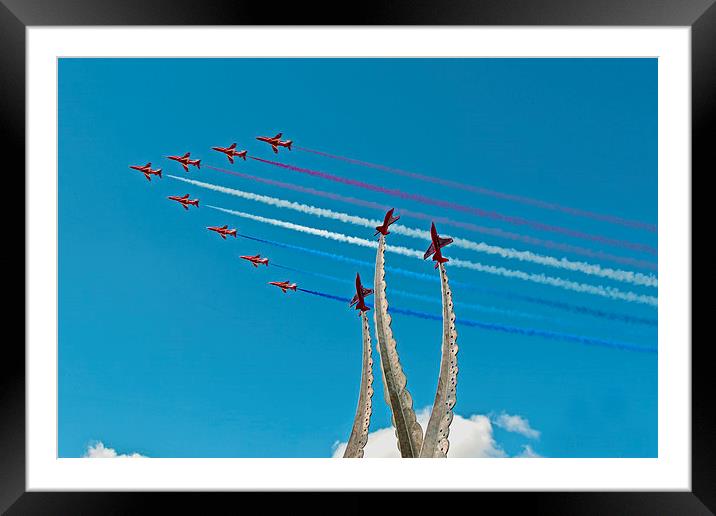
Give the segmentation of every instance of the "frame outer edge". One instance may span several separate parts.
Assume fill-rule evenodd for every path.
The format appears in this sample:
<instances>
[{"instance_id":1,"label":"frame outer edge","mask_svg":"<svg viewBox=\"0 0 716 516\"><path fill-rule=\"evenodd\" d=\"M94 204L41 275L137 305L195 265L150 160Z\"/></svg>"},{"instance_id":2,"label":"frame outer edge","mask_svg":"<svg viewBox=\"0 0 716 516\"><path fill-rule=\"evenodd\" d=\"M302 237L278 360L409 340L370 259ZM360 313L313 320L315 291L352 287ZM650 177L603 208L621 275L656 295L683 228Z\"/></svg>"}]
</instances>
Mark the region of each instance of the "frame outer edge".
<instances>
[{"instance_id":1,"label":"frame outer edge","mask_svg":"<svg viewBox=\"0 0 716 516\"><path fill-rule=\"evenodd\" d=\"M707 218L695 215L693 211L693 192L699 191L693 188L693 180L698 172L701 178L713 176L714 146L716 139L716 2L692 24L691 43L692 83L692 243L696 234L693 222L700 220L712 220L713 215ZM712 379L713 363L708 357L712 341L707 337L696 340L693 325L694 294L692 281L692 454L692 491L712 512L716 513L716 451L714 443L716 432L716 414L714 410ZM707 301L706 309L713 313L714 301ZM702 228L705 235L712 234L713 228ZM692 244L692 275L694 254ZM700 286L699 290L704 291L706 286ZM702 272L705 267L698 266Z\"/></svg>"},{"instance_id":2,"label":"frame outer edge","mask_svg":"<svg viewBox=\"0 0 716 516\"><path fill-rule=\"evenodd\" d=\"M14 181L12 198L25 200L25 25L4 3L0 2L0 126L4 129L2 140L2 153L10 163L4 163L6 171L15 170L16 174L5 177ZM0 376L0 513L2 513L25 492L25 330L23 321L22 341L12 332L13 337L5 337L1 346L3 367ZM22 254L22 269L26 274L25 261L25 243L24 210L23 206L23 224L6 224L5 228L7 241L14 242L15 255ZM18 312L23 309L23 316L17 315L6 320L24 321L25 297L23 279L23 295L14 297L14 301L8 305ZM5 278L20 281L20 274L9 274Z\"/></svg>"},{"instance_id":3,"label":"frame outer edge","mask_svg":"<svg viewBox=\"0 0 716 516\"><path fill-rule=\"evenodd\" d=\"M298 2L294 0L272 2L270 9L260 2L245 0L214 0L207 4L194 0L1 0L27 25L233 25L422 25L520 25L653 26L689 26L714 0L593 0L576 2L572 0L453 0L441 3L437 0L368 0L351 9L337 10L335 4L325 0L310 2Z\"/></svg>"},{"instance_id":4,"label":"frame outer edge","mask_svg":"<svg viewBox=\"0 0 716 516\"><path fill-rule=\"evenodd\" d=\"M69 20L48 20L42 10L24 9L13 0L3 0L0 4L0 69L7 73L0 74L0 90L4 91L0 103L0 119L8 129L5 142L16 165L24 171L25 115L25 23L59 25ZM703 168L712 153L716 104L716 23L716 5L710 0L700 2L702 9L694 7L698 2L692 2L690 12L703 12L692 24L692 119L694 168ZM10 345L5 348L5 358L15 366L13 371L0 375L0 419L13 424L0 425L0 456L2 463L0 474L0 512L5 511L25 490L25 356L23 347ZM707 371L711 364L702 358L706 352L693 346L693 396L692 485L693 493L704 506L714 511L716 496L713 487L716 483L716 452L711 437L716 434L716 418L713 413ZM79 24L90 24L115 16L118 23L136 20L129 11L119 15L114 8L113 13L83 16L71 8L65 12ZM683 24L683 15L670 10L671 23L648 16L629 16L620 24ZM501 23L510 23L515 17L523 19L523 24L567 23L571 20L556 21L549 11L542 16L542 22L535 20L536 16L518 12L506 17ZM573 24L604 24L602 18L590 20L569 15ZM495 23L497 9L488 7L483 23ZM427 24L423 15L406 17L405 23ZM575 494L564 497L573 501L575 497L581 502L593 497ZM386 15L386 23L400 23L394 12ZM656 494L632 493L629 497L660 497ZM618 11L610 11L606 17L617 23ZM448 14L435 20L445 23L456 13ZM474 12L463 23L475 23ZM24 495L16 506L27 502L28 495ZM110 498L119 499L128 497L114 493ZM248 17L243 23L261 23ZM156 22L151 15L143 24ZM684 494L670 493L676 498L683 499ZM169 19L165 23L176 24L182 21ZM6 3L14 3L14 12L7 7ZM615 499L624 499L625 495L613 494ZM39 5L35 0L28 0L27 4ZM510 8L504 5L503 14L508 13ZM703 171L702 176L713 170ZM417 11L425 12L424 6ZM406 18L424 19L417 21Z\"/></svg>"}]
</instances>

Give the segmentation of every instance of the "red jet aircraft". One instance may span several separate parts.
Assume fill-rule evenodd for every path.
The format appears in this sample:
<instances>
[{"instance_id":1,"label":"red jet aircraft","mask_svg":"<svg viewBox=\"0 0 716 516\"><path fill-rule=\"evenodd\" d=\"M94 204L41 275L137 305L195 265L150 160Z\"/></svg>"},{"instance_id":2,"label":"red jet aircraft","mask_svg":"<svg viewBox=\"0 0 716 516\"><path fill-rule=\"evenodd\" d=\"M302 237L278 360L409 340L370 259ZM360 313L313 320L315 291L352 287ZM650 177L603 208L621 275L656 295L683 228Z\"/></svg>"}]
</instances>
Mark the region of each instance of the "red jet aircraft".
<instances>
[{"instance_id":1,"label":"red jet aircraft","mask_svg":"<svg viewBox=\"0 0 716 516\"><path fill-rule=\"evenodd\" d=\"M374 236L380 233L384 235L389 235L388 227L399 219L401 217L393 217L394 208L391 208L386 214L382 225L376 227L376 232Z\"/></svg>"},{"instance_id":2,"label":"red jet aircraft","mask_svg":"<svg viewBox=\"0 0 716 516\"><path fill-rule=\"evenodd\" d=\"M240 258L248 261L251 262L254 267L258 267L258 264L263 264L267 266L268 266L269 262L269 258L261 258L261 254L258 254L254 256L240 256Z\"/></svg>"},{"instance_id":3,"label":"red jet aircraft","mask_svg":"<svg viewBox=\"0 0 716 516\"><path fill-rule=\"evenodd\" d=\"M438 265L449 261L448 259L442 256L441 248L446 246L453 242L453 238L441 238L438 234L434 223L431 224L431 244L423 256L426 260L429 256L434 255L432 260L436 262L435 268L438 268Z\"/></svg>"},{"instance_id":4,"label":"red jet aircraft","mask_svg":"<svg viewBox=\"0 0 716 516\"><path fill-rule=\"evenodd\" d=\"M366 288L362 286L359 274L357 274L356 279L356 294L352 299L349 305L350 306L356 305L355 309L363 312L368 311L371 309L365 305L365 297L372 294L374 290Z\"/></svg>"},{"instance_id":5,"label":"red jet aircraft","mask_svg":"<svg viewBox=\"0 0 716 516\"><path fill-rule=\"evenodd\" d=\"M160 179L162 176L162 169L151 170L151 162L150 162L143 166L130 166L129 168L142 172L145 176L147 180L151 182L151 175L157 175Z\"/></svg>"},{"instance_id":6,"label":"red jet aircraft","mask_svg":"<svg viewBox=\"0 0 716 516\"><path fill-rule=\"evenodd\" d=\"M185 194L184 196L168 196L167 198L171 200L179 202L183 206L185 210L189 210L188 205L193 205L199 208L199 199L189 200L189 194Z\"/></svg>"},{"instance_id":7,"label":"red jet aircraft","mask_svg":"<svg viewBox=\"0 0 716 516\"><path fill-rule=\"evenodd\" d=\"M271 144L274 153L278 153L278 147L285 147L291 150L292 140L281 140L282 134L283 133L279 133L272 138L266 137L258 137L255 139Z\"/></svg>"},{"instance_id":8,"label":"red jet aircraft","mask_svg":"<svg viewBox=\"0 0 716 516\"><path fill-rule=\"evenodd\" d=\"M192 165L200 169L200 159L194 160L190 159L190 153L188 152L182 156L167 156L167 158L178 162L182 165L185 171L188 172L189 170L187 166Z\"/></svg>"},{"instance_id":9,"label":"red jet aircraft","mask_svg":"<svg viewBox=\"0 0 716 516\"><path fill-rule=\"evenodd\" d=\"M234 156L242 158L246 161L247 152L246 150L240 151L235 151L237 143L232 143L228 148L220 147L212 147L213 150L224 153L227 157L230 163L233 164L234 162Z\"/></svg>"},{"instance_id":10,"label":"red jet aircraft","mask_svg":"<svg viewBox=\"0 0 716 516\"><path fill-rule=\"evenodd\" d=\"M237 235L236 233L237 231L238 230L234 229L229 230L227 225L222 226L224 227L207 227L208 230L213 231L219 234L222 238L222 239L226 240L226 235L230 235L234 236L235 239Z\"/></svg>"},{"instance_id":11,"label":"red jet aircraft","mask_svg":"<svg viewBox=\"0 0 716 516\"><path fill-rule=\"evenodd\" d=\"M287 280L288 281L280 282L269 282L268 284L276 286L280 288L285 293L286 293L288 289L295 291L297 287L296 283L292 284Z\"/></svg>"}]
</instances>

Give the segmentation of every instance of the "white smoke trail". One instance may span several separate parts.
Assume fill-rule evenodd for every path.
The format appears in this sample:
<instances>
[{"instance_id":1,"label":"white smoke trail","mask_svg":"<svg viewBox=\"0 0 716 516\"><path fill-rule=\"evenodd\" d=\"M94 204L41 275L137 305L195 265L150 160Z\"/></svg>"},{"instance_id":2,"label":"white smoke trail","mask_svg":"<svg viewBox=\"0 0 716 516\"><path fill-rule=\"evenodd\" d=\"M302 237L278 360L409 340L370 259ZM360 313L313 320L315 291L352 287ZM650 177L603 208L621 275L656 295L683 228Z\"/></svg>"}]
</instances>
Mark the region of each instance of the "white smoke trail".
<instances>
[{"instance_id":1,"label":"white smoke trail","mask_svg":"<svg viewBox=\"0 0 716 516\"><path fill-rule=\"evenodd\" d=\"M657 287L657 278L653 275L617 269L605 268L600 265L542 255L528 251L521 251L511 248L506 248L460 238L454 238L453 245L470 250L533 263L587 274L633 284L651 287ZM374 228L383 222L304 204L194 180L178 176L169 175L169 177L207 189L259 202L281 208L285 208L312 215L342 221L340 222ZM389 230L394 233L430 241L429 231L394 224Z\"/></svg>"},{"instance_id":2,"label":"white smoke trail","mask_svg":"<svg viewBox=\"0 0 716 516\"><path fill-rule=\"evenodd\" d=\"M451 266L476 270L482 272L554 286L577 292L587 293L604 297L657 306L657 297L638 294L629 291L625 292L615 288L585 284L539 274L535 274L499 267L484 265L479 263L456 259L450 259ZM378 245L377 241L373 241L316 228L301 225L277 219L269 218L229 209L208 205L207 207L244 218L332 240L375 249ZM386 251L405 256L417 258L422 260L424 252L400 246L386 245Z\"/></svg>"}]
</instances>

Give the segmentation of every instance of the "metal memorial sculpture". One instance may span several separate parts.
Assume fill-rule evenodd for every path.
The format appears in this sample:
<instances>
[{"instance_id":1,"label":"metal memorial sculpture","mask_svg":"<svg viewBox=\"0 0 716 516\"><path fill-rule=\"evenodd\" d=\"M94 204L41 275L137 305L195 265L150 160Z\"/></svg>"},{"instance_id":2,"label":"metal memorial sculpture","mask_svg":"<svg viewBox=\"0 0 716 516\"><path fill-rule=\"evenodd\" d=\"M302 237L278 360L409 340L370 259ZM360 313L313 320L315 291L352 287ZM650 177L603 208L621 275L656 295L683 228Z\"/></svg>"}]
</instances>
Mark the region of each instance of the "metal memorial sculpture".
<instances>
[{"instance_id":1,"label":"metal memorial sculpture","mask_svg":"<svg viewBox=\"0 0 716 516\"><path fill-rule=\"evenodd\" d=\"M366 313L369 309L365 304L364 298L372 293L372 290L362 287L359 274L356 278L356 286L357 292L349 306L356 305L356 309L360 311L360 315L362 326L362 370L358 404L350 437L343 458L363 458L364 448L367 442L371 415L372 411L373 379L372 367L373 363L369 325Z\"/></svg>"},{"instance_id":2,"label":"metal memorial sculpture","mask_svg":"<svg viewBox=\"0 0 716 516\"><path fill-rule=\"evenodd\" d=\"M374 324L384 386L385 399L391 410L398 448L402 458L446 458L449 447L449 428L453 418L452 410L456 402L457 366L457 336L453 300L444 263L449 260L443 257L441 249L453 241L449 238L440 238L433 223L431 230L431 244L423 258L432 256L440 275L441 282L443 327L442 336L442 357L437 389L431 415L424 433L416 418L412 398L407 388L407 379L400 362L396 342L391 329L391 318L386 294L385 265L385 237L389 234L388 227L398 219L391 210L386 214L383 225L376 227L376 235L380 233L375 264L374 290L364 288L360 283L360 276L356 277L356 294L351 302L360 312L362 324L363 346L363 367L358 406L353 427L344 456L359 458L363 456L367 441L371 410L372 382L372 369L371 350L368 321L366 314L369 309L364 301L365 296L375 293Z\"/></svg>"},{"instance_id":3,"label":"metal memorial sculpture","mask_svg":"<svg viewBox=\"0 0 716 516\"><path fill-rule=\"evenodd\" d=\"M440 262L439 267L441 280L443 325L441 366L438 381L437 390L430 418L426 430L423 444L420 455L421 458L446 458L449 447L449 428L453 418L452 410L456 402L456 391L458 367L457 362L457 356L458 348L452 297L444 264Z\"/></svg>"},{"instance_id":4,"label":"metal memorial sculpture","mask_svg":"<svg viewBox=\"0 0 716 516\"><path fill-rule=\"evenodd\" d=\"M388 304L386 296L386 288L384 260L385 248L385 234L380 234L375 269L375 303L374 320L376 337L383 376L385 397L386 401L391 409L393 423L398 441L398 447L403 458L411 458L418 457L421 449L423 438L423 431L415 416L412 398L407 388L407 379L402 369L397 350L397 344L393 336L391 325L391 317L388 311Z\"/></svg>"}]
</instances>

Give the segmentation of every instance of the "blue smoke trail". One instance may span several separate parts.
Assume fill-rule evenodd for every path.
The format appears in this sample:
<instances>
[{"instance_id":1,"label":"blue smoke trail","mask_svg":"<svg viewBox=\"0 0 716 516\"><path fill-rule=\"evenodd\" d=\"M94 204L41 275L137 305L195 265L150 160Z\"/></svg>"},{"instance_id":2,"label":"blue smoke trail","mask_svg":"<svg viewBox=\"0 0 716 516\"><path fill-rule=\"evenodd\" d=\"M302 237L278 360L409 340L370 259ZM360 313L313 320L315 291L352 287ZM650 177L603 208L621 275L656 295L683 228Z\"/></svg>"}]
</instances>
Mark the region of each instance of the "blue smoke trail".
<instances>
[{"instance_id":1,"label":"blue smoke trail","mask_svg":"<svg viewBox=\"0 0 716 516\"><path fill-rule=\"evenodd\" d=\"M349 305L350 299L346 297L337 296L321 292L311 290L298 287L297 290L303 292L322 297L338 301L344 302ZM365 305L372 306L367 303Z\"/></svg>"},{"instance_id":2,"label":"blue smoke trail","mask_svg":"<svg viewBox=\"0 0 716 516\"><path fill-rule=\"evenodd\" d=\"M309 248L268 240L237 233L240 237L259 242L268 244L277 247L308 253L338 261L366 267L373 269L375 263L356 259L341 255ZM389 270L398 274L418 279L439 283L439 277L431 275L386 266L386 270ZM470 284L462 283L466 286L470 286ZM453 284L457 284L455 281Z\"/></svg>"},{"instance_id":3,"label":"blue smoke trail","mask_svg":"<svg viewBox=\"0 0 716 516\"><path fill-rule=\"evenodd\" d=\"M471 290L484 293L513 301L523 301L580 314L633 324L638 324L650 326L657 326L657 320L653 319L606 311L559 301L554 301L522 294L502 291L455 280L451 280L451 287L464 287ZM370 268L374 268L374 263L356 259L337 254L259 238L237 233L239 237L286 249L294 250L319 256L334 260ZM439 276L415 272L400 268L385 266L386 270L396 274L417 279L424 281L439 282Z\"/></svg>"},{"instance_id":4,"label":"blue smoke trail","mask_svg":"<svg viewBox=\"0 0 716 516\"><path fill-rule=\"evenodd\" d=\"M488 313L522 317L537 320L549 320L553 322L560 322L560 319L546 317L541 315L526 313L518 311L502 309L473 303L458 302L456 305L458 310L465 308ZM313 271L299 269L274 263L272 265L279 268L328 280L342 283L354 285L354 281L349 279L341 278ZM433 304L441 305L441 301L439 297L435 296L428 296L400 290L391 289L391 293L395 295L409 298Z\"/></svg>"},{"instance_id":5,"label":"blue smoke trail","mask_svg":"<svg viewBox=\"0 0 716 516\"><path fill-rule=\"evenodd\" d=\"M584 336L531 328L516 327L509 325L464 319L459 318L455 321L457 325L474 327L491 331L497 331L531 337L541 337L554 340L573 342L588 345L592 345L624 350L651 353L657 353L656 349L652 347L641 346L629 343L601 339ZM403 309L390 306L387 311L428 320L442 321L442 316L435 315L408 309ZM297 288L298 291L321 297L338 301L348 304L351 299L309 289ZM372 304L365 304L372 308Z\"/></svg>"},{"instance_id":6,"label":"blue smoke trail","mask_svg":"<svg viewBox=\"0 0 716 516\"><path fill-rule=\"evenodd\" d=\"M348 284L354 284L354 282L348 279L340 278L333 276L324 274L314 271L304 270L282 265L277 263L272 262L271 266L298 273L305 274L324 279Z\"/></svg>"}]
</instances>

